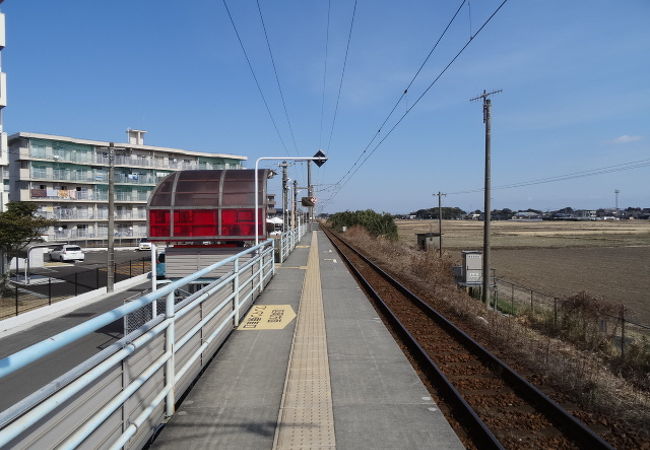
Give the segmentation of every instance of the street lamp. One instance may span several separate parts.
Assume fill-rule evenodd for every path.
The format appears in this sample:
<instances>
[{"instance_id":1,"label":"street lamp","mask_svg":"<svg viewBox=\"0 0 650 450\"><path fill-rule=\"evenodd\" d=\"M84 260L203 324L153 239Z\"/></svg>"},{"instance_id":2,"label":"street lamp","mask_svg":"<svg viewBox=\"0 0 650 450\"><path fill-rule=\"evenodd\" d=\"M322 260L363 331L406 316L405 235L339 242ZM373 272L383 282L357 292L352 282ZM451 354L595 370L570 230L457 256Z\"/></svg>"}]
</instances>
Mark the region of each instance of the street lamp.
<instances>
[{"instance_id":1,"label":"street lamp","mask_svg":"<svg viewBox=\"0 0 650 450\"><path fill-rule=\"evenodd\" d=\"M261 157L256 160L255 165L255 170L254 174L255 186L254 190L255 194L255 245L259 245L259 189L258 170L259 162L263 160L283 160L306 161L314 161L320 168L328 159L325 153L320 149L314 156L308 157L303 156L275 157L270 156L268 157Z\"/></svg>"}]
</instances>

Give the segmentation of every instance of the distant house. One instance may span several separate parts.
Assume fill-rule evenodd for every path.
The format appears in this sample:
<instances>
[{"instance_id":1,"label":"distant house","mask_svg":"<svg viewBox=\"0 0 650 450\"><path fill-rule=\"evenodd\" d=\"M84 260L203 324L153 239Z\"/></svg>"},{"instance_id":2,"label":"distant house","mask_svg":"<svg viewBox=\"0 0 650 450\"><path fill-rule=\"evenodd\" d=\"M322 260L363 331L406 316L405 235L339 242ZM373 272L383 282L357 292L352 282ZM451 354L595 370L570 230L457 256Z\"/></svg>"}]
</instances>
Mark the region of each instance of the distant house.
<instances>
[{"instance_id":1,"label":"distant house","mask_svg":"<svg viewBox=\"0 0 650 450\"><path fill-rule=\"evenodd\" d=\"M575 211L575 215L578 220L596 220L597 216L597 211L595 210L589 210L583 209L585 210L577 210Z\"/></svg>"},{"instance_id":2,"label":"distant house","mask_svg":"<svg viewBox=\"0 0 650 450\"><path fill-rule=\"evenodd\" d=\"M514 214L512 220L519 221L541 221L542 219L542 214L536 212L526 211L519 211Z\"/></svg>"}]
</instances>

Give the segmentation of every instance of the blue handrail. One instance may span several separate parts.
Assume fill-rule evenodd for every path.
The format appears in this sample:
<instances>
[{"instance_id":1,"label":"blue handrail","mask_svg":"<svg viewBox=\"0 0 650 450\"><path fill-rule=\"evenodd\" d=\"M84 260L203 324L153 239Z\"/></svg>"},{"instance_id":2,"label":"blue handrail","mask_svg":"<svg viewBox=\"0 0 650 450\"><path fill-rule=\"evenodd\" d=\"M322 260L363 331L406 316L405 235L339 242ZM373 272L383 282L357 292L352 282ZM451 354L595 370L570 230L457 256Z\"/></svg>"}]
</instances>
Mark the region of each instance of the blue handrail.
<instances>
[{"instance_id":1,"label":"blue handrail","mask_svg":"<svg viewBox=\"0 0 650 450\"><path fill-rule=\"evenodd\" d=\"M229 263L246 254L253 252L273 241L268 240L243 252L236 254L198 271L186 277L168 284L152 293L143 296L124 305L102 314L44 340L23 349L4 358L0 359L0 379L28 365L95 331L151 303L155 300L166 297L170 293L190 282L195 280L224 265Z\"/></svg>"}]
</instances>

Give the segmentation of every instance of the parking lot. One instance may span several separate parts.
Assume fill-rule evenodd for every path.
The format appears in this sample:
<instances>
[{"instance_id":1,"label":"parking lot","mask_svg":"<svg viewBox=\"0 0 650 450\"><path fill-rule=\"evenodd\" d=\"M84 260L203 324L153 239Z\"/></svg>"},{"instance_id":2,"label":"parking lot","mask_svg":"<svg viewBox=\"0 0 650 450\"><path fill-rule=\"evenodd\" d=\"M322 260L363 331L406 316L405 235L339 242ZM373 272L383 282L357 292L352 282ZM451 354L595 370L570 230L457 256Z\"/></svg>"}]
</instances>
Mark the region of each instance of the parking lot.
<instances>
[{"instance_id":1,"label":"parking lot","mask_svg":"<svg viewBox=\"0 0 650 450\"><path fill-rule=\"evenodd\" d=\"M85 293L106 286L107 282L107 250L85 252L85 260L74 262L50 262L47 253L45 257L45 267L30 268L28 282L25 282L23 271L19 272L17 282L12 292L6 292L0 303L0 316L4 317L26 311L41 306ZM115 251L114 281L119 282L151 271L150 252L146 251L126 250Z\"/></svg>"},{"instance_id":2,"label":"parking lot","mask_svg":"<svg viewBox=\"0 0 650 450\"><path fill-rule=\"evenodd\" d=\"M90 251L85 252L85 260L73 262L50 262L47 254L44 255L45 263L45 267L41 268L35 268L30 270L31 273L56 278L64 278L74 274L75 272L79 273L87 271L91 269L105 269L107 265L107 261L108 255L106 250ZM115 253L115 263L119 265L132 261L132 264L141 263L142 259L149 260L150 256L150 251L124 250L117 250Z\"/></svg>"}]
</instances>

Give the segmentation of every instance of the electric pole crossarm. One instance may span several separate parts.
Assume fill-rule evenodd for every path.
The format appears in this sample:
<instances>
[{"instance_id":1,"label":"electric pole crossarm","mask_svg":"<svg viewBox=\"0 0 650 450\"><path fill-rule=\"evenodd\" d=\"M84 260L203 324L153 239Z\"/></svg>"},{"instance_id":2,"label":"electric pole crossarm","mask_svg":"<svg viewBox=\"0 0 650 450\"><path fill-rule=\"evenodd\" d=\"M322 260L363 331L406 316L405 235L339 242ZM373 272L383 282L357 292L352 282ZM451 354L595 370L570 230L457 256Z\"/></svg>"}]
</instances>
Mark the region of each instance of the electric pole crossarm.
<instances>
[{"instance_id":1,"label":"electric pole crossarm","mask_svg":"<svg viewBox=\"0 0 650 450\"><path fill-rule=\"evenodd\" d=\"M488 93L485 89L481 95L475 97L470 99L470 101L477 101L481 99L485 100L485 99L491 95L497 94L502 92L501 88L500 90L496 90L489 92Z\"/></svg>"}]
</instances>

